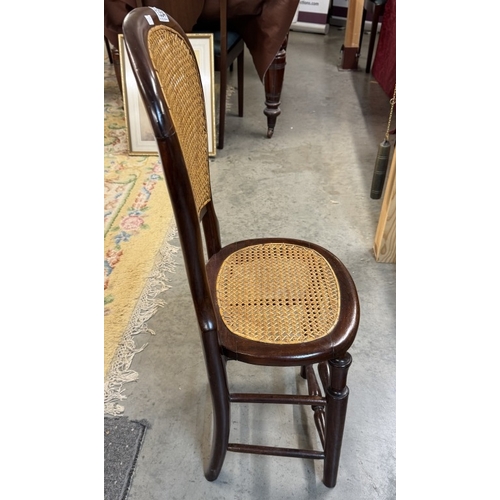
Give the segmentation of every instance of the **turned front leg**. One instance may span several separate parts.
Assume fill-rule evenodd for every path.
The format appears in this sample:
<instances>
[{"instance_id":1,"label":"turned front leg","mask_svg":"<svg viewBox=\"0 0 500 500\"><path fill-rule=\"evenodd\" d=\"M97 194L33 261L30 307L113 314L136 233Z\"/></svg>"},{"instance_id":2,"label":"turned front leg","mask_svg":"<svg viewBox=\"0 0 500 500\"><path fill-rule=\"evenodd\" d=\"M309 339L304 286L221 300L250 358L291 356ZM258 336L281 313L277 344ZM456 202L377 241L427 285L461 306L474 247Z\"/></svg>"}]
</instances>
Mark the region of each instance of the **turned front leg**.
<instances>
[{"instance_id":1,"label":"turned front leg","mask_svg":"<svg viewBox=\"0 0 500 500\"><path fill-rule=\"evenodd\" d=\"M332 488L336 485L340 456L349 391L346 384L348 371L352 361L351 355L347 353L342 357L337 359L329 360L330 375L329 386L326 392L327 405L326 410L325 435L324 484L328 487Z\"/></svg>"},{"instance_id":2,"label":"turned front leg","mask_svg":"<svg viewBox=\"0 0 500 500\"><path fill-rule=\"evenodd\" d=\"M271 138L273 134L277 118L281 114L280 105L281 104L280 100L283 84L286 61L286 51L288 39L288 32L279 50L264 77L265 93L265 106L264 113L267 117L267 122L268 126L267 137Z\"/></svg>"}]
</instances>

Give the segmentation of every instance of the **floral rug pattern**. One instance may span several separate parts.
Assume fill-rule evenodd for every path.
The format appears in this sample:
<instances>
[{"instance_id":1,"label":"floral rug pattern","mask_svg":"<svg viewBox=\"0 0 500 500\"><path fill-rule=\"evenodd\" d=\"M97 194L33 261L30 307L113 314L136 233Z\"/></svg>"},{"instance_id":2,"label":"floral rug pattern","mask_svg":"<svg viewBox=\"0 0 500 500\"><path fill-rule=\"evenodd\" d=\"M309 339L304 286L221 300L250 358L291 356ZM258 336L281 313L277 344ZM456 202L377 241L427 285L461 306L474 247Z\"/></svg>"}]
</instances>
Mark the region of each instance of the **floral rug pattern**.
<instances>
[{"instance_id":1,"label":"floral rug pattern","mask_svg":"<svg viewBox=\"0 0 500 500\"><path fill-rule=\"evenodd\" d=\"M123 413L123 407L118 403L127 397L123 393L123 383L137 379L138 374L130 369L133 356L144 348L135 346L134 335L145 332L153 333L147 327L147 321L163 303L157 295L168 288L167 274L173 271L172 255L177 251L168 242L175 234L174 219L158 156L129 156L128 150L127 132L122 99L112 65L105 61L104 74L104 322L105 414L116 415Z\"/></svg>"}]
</instances>

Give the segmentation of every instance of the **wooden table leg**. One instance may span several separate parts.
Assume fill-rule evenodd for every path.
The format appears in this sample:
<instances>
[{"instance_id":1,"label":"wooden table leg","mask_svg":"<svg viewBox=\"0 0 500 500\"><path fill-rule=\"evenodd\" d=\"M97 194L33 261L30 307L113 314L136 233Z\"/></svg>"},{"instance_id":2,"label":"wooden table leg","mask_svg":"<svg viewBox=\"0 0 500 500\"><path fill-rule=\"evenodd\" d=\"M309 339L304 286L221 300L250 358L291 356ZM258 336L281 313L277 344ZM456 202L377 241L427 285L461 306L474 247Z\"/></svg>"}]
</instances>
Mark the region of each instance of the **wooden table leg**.
<instances>
[{"instance_id":1,"label":"wooden table leg","mask_svg":"<svg viewBox=\"0 0 500 500\"><path fill-rule=\"evenodd\" d=\"M346 27L343 47L342 50L342 56L341 69L346 70L356 70L358 67L358 61L360 49L359 45L362 26L362 21L364 9L364 0L351 0L349 3L346 22Z\"/></svg>"},{"instance_id":2,"label":"wooden table leg","mask_svg":"<svg viewBox=\"0 0 500 500\"><path fill-rule=\"evenodd\" d=\"M286 51L288 39L288 32L278 52L266 73L264 80L265 90L265 106L264 113L267 117L267 122L268 128L266 137L271 138L273 134L277 118L281 114L280 103L281 105L280 98L283 84L286 61Z\"/></svg>"},{"instance_id":3,"label":"wooden table leg","mask_svg":"<svg viewBox=\"0 0 500 500\"><path fill-rule=\"evenodd\" d=\"M114 66L115 74L118 84L120 92L123 96L122 82L121 75L120 54L118 49L114 47L113 46L111 50L112 56L112 61Z\"/></svg>"},{"instance_id":4,"label":"wooden table leg","mask_svg":"<svg viewBox=\"0 0 500 500\"><path fill-rule=\"evenodd\" d=\"M373 247L376 261L383 263L396 263L396 148L395 146L392 158L386 185Z\"/></svg>"}]
</instances>

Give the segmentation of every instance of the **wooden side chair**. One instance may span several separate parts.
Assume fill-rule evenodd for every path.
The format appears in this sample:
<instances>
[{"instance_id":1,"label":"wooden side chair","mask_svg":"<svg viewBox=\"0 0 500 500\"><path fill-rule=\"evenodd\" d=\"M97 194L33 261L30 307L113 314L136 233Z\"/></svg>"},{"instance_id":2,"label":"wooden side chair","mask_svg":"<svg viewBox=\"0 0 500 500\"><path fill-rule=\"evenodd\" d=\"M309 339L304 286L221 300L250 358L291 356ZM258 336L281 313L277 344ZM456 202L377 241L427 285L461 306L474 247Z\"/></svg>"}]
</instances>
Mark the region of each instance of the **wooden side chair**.
<instances>
[{"instance_id":1,"label":"wooden side chair","mask_svg":"<svg viewBox=\"0 0 500 500\"><path fill-rule=\"evenodd\" d=\"M195 56L188 38L173 18L157 9L143 7L130 11L123 24L124 37L134 73L154 131L178 230L189 284L200 332L213 407L213 435L211 453L205 468L205 476L210 482L218 478L227 451L324 460L323 482L328 488L336 485L349 390L346 381L351 359L348 350L356 336L359 320L359 304L355 285L348 271L338 258L327 250L310 242L285 238L250 239L222 246L211 189L206 122L202 87ZM230 442L230 407L239 403L261 403L303 405L312 407L311 415L319 434L317 449L294 449ZM262 366L287 367L296 366L307 383L307 394L236 393L230 391L226 363L234 361Z\"/></svg>"},{"instance_id":2,"label":"wooden side chair","mask_svg":"<svg viewBox=\"0 0 500 500\"><path fill-rule=\"evenodd\" d=\"M219 71L220 75L220 99L218 148L223 149L224 145L226 110L227 82L228 70L233 67L235 59L237 62L238 102L238 116L243 118L244 84L244 42L240 35L233 31L228 31L227 24L227 0L220 0L220 30L216 31L214 37L214 61L215 71Z\"/></svg>"},{"instance_id":3,"label":"wooden side chair","mask_svg":"<svg viewBox=\"0 0 500 500\"><path fill-rule=\"evenodd\" d=\"M214 36L214 70L218 72L220 76L219 103L219 119L217 149L223 149L224 145L226 114L226 107L228 71L234 67L234 62L237 61L238 103L238 116L243 117L244 87L244 52L245 46L242 37L235 31L228 30L227 14L228 10L228 0L219 0L219 22L199 25L195 27L195 31L204 32L212 32Z\"/></svg>"}]
</instances>

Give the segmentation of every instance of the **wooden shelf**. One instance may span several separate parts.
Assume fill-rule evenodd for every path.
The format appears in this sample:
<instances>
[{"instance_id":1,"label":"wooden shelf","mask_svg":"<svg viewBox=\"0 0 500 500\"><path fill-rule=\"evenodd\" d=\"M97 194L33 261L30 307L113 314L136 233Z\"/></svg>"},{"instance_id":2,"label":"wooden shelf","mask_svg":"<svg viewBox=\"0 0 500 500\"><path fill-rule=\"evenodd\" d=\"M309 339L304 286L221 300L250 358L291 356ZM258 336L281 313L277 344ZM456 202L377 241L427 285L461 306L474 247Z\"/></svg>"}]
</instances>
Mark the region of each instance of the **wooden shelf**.
<instances>
[{"instance_id":1,"label":"wooden shelf","mask_svg":"<svg viewBox=\"0 0 500 500\"><path fill-rule=\"evenodd\" d=\"M377 230L376 231L373 248L376 261L386 263L396 263L396 147L392 157L380 213Z\"/></svg>"}]
</instances>

